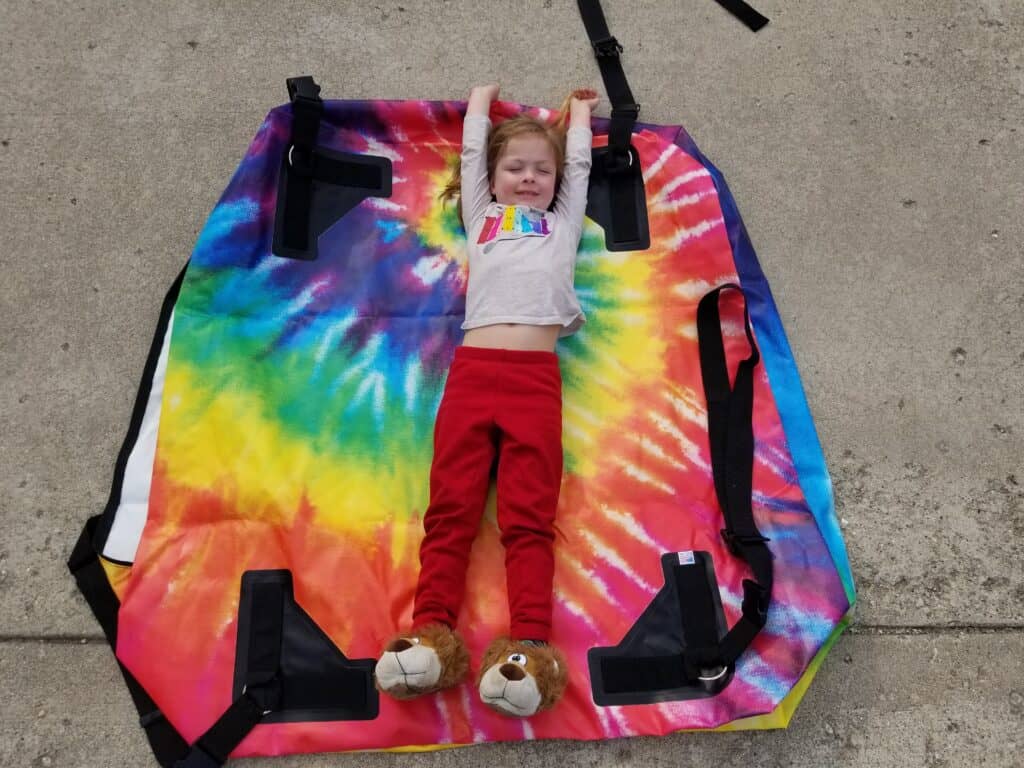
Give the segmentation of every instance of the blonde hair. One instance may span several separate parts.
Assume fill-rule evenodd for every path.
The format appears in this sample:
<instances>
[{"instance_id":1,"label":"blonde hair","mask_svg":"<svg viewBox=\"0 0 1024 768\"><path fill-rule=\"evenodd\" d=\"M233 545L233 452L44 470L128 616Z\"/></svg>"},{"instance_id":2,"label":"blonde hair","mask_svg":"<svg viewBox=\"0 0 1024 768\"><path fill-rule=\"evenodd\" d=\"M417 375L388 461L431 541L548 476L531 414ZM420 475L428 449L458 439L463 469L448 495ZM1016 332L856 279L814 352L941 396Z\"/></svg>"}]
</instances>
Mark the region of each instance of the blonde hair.
<instances>
[{"instance_id":1,"label":"blonde hair","mask_svg":"<svg viewBox=\"0 0 1024 768\"><path fill-rule=\"evenodd\" d=\"M520 115L504 120L493 127L488 136L486 151L488 180L492 179L497 163L511 139L521 136L539 136L546 139L554 151L556 172L555 187L555 200L562 178L564 167L566 135L570 102L572 98L571 93L564 101L553 122L549 123L529 115ZM460 220L462 219L461 192L461 166L456 162L449 180L439 195L441 202L457 199L457 210Z\"/></svg>"}]
</instances>

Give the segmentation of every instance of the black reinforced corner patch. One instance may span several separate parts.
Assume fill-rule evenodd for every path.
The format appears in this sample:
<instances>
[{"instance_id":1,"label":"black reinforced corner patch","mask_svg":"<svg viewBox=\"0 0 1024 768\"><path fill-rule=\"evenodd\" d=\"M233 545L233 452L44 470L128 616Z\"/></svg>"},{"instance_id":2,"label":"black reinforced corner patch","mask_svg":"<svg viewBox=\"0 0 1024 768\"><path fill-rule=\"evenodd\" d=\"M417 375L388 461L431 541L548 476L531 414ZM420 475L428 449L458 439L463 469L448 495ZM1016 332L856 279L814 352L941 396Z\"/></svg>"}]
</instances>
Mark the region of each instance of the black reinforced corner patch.
<instances>
[{"instance_id":1,"label":"black reinforced corner patch","mask_svg":"<svg viewBox=\"0 0 1024 768\"><path fill-rule=\"evenodd\" d=\"M609 147L592 148L592 165L589 182L586 215L601 226L605 232L605 247L609 252L643 250L650 248L650 238L645 188L639 156L635 148L630 145L628 164L617 170L609 170Z\"/></svg>"},{"instance_id":2,"label":"black reinforced corner patch","mask_svg":"<svg viewBox=\"0 0 1024 768\"><path fill-rule=\"evenodd\" d=\"M246 571L242 579L232 696L236 700L241 697L246 681L258 676L268 663L268 659L252 657L253 635L266 630L266 625L277 618L259 614L261 609L281 612L280 653L279 671L282 688L282 703L280 709L264 716L261 723L373 720L378 716L379 696L372 677L376 659L348 659L294 599L292 576L289 570ZM281 599L266 599L275 585L279 587Z\"/></svg>"},{"instance_id":3,"label":"black reinforced corner patch","mask_svg":"<svg viewBox=\"0 0 1024 768\"><path fill-rule=\"evenodd\" d=\"M286 148L280 167L272 251L275 256L303 260L315 260L318 254L317 241L322 234L368 197L390 197L392 189L392 163L387 157L345 153L318 147L301 170L295 166L295 148Z\"/></svg>"},{"instance_id":4,"label":"black reinforced corner patch","mask_svg":"<svg viewBox=\"0 0 1024 768\"><path fill-rule=\"evenodd\" d=\"M733 678L733 666L709 671L694 683L687 682L683 662L683 649L705 647L718 642L728 632L710 553L700 551L662 554L661 561L665 583L633 626L617 646L590 648L588 659L593 699L598 706L647 704L712 697L723 690Z\"/></svg>"}]
</instances>

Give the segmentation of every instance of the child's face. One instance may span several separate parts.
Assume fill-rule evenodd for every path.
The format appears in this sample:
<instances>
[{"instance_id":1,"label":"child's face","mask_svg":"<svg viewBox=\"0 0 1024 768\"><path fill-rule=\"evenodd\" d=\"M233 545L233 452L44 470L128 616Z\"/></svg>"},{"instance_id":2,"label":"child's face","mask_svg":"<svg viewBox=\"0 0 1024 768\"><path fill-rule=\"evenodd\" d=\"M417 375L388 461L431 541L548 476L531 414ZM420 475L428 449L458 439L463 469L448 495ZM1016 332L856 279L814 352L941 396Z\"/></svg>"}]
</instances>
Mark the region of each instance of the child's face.
<instances>
[{"instance_id":1,"label":"child's face","mask_svg":"<svg viewBox=\"0 0 1024 768\"><path fill-rule=\"evenodd\" d=\"M496 164L493 176L490 182L490 189L499 205L526 205L545 211L553 201L556 179L556 162L554 149L546 138L532 133L513 137L508 141Z\"/></svg>"}]
</instances>

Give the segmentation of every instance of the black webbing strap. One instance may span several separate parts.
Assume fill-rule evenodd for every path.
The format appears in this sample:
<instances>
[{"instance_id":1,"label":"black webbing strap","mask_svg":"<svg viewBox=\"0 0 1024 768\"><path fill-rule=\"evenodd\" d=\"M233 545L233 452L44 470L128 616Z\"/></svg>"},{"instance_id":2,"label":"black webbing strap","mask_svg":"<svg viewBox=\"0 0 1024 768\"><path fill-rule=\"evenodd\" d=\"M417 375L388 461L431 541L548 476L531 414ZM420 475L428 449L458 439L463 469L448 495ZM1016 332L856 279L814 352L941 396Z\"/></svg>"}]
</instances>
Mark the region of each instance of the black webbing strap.
<instances>
[{"instance_id":1,"label":"black webbing strap","mask_svg":"<svg viewBox=\"0 0 1024 768\"><path fill-rule=\"evenodd\" d=\"M609 162L620 168L631 161L629 149L632 132L641 107L636 103L622 67L620 56L623 49L617 39L610 34L599 0L578 0L578 6L598 63L607 94L611 103L611 122L608 134L608 144L611 149L608 155Z\"/></svg>"},{"instance_id":2,"label":"black webbing strap","mask_svg":"<svg viewBox=\"0 0 1024 768\"><path fill-rule=\"evenodd\" d=\"M754 372L760 358L744 303L745 332L751 350L749 357L739 363L734 383L730 382L721 329L718 301L723 290L743 290L735 284L725 284L706 294L698 304L697 319L700 364L707 405L709 442L714 485L726 526L721 532L731 552L749 565L755 579L743 579L742 617L720 639L714 588L704 568L681 563L671 569L675 590L684 643L681 654L603 656L599 661L604 695L698 687L713 695L728 682L731 668L765 624L770 601L773 576L771 555L754 521L751 501L754 446L752 419Z\"/></svg>"},{"instance_id":3,"label":"black webbing strap","mask_svg":"<svg viewBox=\"0 0 1024 768\"><path fill-rule=\"evenodd\" d=\"M691 566L674 568L684 642L682 654L602 658L601 667L605 692L614 694L631 691L660 690L697 685L713 686L721 680L766 623L772 588L772 557L754 520L751 498L754 463L754 372L760 358L748 310L743 303L743 324L752 354L739 362L734 383L730 386L718 305L719 296L726 290L743 291L730 283L709 292L697 306L697 337L700 355L700 372L708 404L708 433L715 490L726 523L721 533L732 553L751 567L755 580L743 579L742 616L719 641L714 602L706 574Z\"/></svg>"},{"instance_id":4,"label":"black webbing strap","mask_svg":"<svg viewBox=\"0 0 1024 768\"><path fill-rule=\"evenodd\" d=\"M284 212L284 240L289 247L301 250L308 249L308 223L313 181L314 154L320 122L323 111L323 103L319 96L320 88L310 76L291 78L286 81L293 112L291 141L287 154L289 168L287 197Z\"/></svg>"},{"instance_id":5,"label":"black webbing strap","mask_svg":"<svg viewBox=\"0 0 1024 768\"><path fill-rule=\"evenodd\" d=\"M617 240L630 242L638 239L640 235L640 226L634 202L634 198L636 193L632 185L628 184L623 182L610 184L611 208L613 215L613 222L614 234Z\"/></svg>"},{"instance_id":6,"label":"black webbing strap","mask_svg":"<svg viewBox=\"0 0 1024 768\"><path fill-rule=\"evenodd\" d=\"M262 718L265 712L260 704L247 694L243 694L240 698L236 699L214 725L195 743L187 756L176 763L173 768L220 768L226 761L230 753Z\"/></svg>"},{"instance_id":7,"label":"black webbing strap","mask_svg":"<svg viewBox=\"0 0 1024 768\"><path fill-rule=\"evenodd\" d=\"M686 648L707 647L718 642L715 602L711 593L707 575L703 567L676 567L674 571L676 591L684 639Z\"/></svg>"},{"instance_id":8,"label":"black webbing strap","mask_svg":"<svg viewBox=\"0 0 1024 768\"><path fill-rule=\"evenodd\" d=\"M608 132L611 161L620 165L628 162L630 138L640 110L627 81L620 58L623 48L616 38L610 34L599 0L578 0L578 6L599 66L607 94L611 103L611 124ZM755 32L767 24L769 20L742 0L715 0L724 8Z\"/></svg>"},{"instance_id":9,"label":"black webbing strap","mask_svg":"<svg viewBox=\"0 0 1024 768\"><path fill-rule=\"evenodd\" d=\"M93 543L100 516L96 516L88 520L68 560L68 566L79 588L104 632L112 650L116 650L119 601L98 558ZM161 766L170 766L189 750L188 745L163 714L130 672L117 661L139 716L140 724L144 729L154 755Z\"/></svg>"},{"instance_id":10,"label":"black webbing strap","mask_svg":"<svg viewBox=\"0 0 1024 768\"><path fill-rule=\"evenodd\" d=\"M280 665L284 607L284 590L281 584L265 583L254 586L252 611L253 621L250 630L246 684L240 696L236 698L220 718L196 741L187 757L175 764L175 768L219 768L250 731L269 713L280 708L282 699Z\"/></svg>"},{"instance_id":11,"label":"black webbing strap","mask_svg":"<svg viewBox=\"0 0 1024 768\"><path fill-rule=\"evenodd\" d=\"M717 3L727 10L755 33L769 23L769 19L761 14L742 0L716 0Z\"/></svg>"},{"instance_id":12,"label":"black webbing strap","mask_svg":"<svg viewBox=\"0 0 1024 768\"><path fill-rule=\"evenodd\" d=\"M645 196L638 154L631 146L631 138L640 110L627 81L620 57L623 47L610 33L599 0L578 0L578 7L594 52L611 106L607 148L595 149L592 154L595 165L600 165L595 178L607 177L608 213L611 219L606 227L606 247L617 250L624 248L635 249L649 247L649 238L646 221L639 221L639 216L646 216Z\"/></svg>"},{"instance_id":13,"label":"black webbing strap","mask_svg":"<svg viewBox=\"0 0 1024 768\"><path fill-rule=\"evenodd\" d=\"M717 300L724 290L743 291L737 284L726 284L704 295L698 306L697 321L702 378L707 402L709 443L716 494L726 522L722 534L731 552L749 564L755 579L743 581L742 616L720 642L686 647L685 664L689 672L716 666L726 666L735 662L765 623L771 595L773 577L771 555L754 521L751 503L754 445L752 421L754 370L759 361L759 352L754 341L747 306L744 302L745 331L751 351L750 356L739 363L734 383L730 386Z\"/></svg>"}]
</instances>

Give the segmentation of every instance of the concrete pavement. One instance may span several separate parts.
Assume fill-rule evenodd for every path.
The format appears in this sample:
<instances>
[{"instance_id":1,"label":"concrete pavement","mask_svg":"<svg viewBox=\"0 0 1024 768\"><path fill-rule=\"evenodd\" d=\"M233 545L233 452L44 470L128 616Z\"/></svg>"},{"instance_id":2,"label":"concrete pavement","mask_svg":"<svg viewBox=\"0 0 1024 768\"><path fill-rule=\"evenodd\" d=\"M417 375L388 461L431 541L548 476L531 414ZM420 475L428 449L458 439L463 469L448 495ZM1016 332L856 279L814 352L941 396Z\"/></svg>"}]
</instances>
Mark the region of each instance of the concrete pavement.
<instances>
[{"instance_id":1,"label":"concrete pavement","mask_svg":"<svg viewBox=\"0 0 1024 768\"><path fill-rule=\"evenodd\" d=\"M436 754L292 757L268 765L653 765L692 762L730 766L1019 765L1024 716L1024 546L1024 222L1024 6L1011 0L820 3L757 0L773 23L754 36L711 1L606 3L609 26L625 47L624 64L646 122L683 124L728 180L781 310L825 450L859 593L857 623L833 650L787 732L701 734L589 744L567 742L489 746ZM0 206L5 238L0 254L0 548L0 765L9 766L153 765L109 650L63 564L85 518L102 508L162 298L266 111L285 100L285 77L313 73L329 98L463 98L473 83L498 80L508 100L556 106L569 86L601 83L574 2L339 2L130 5L97 0L33 3L0 0Z\"/></svg>"}]
</instances>

